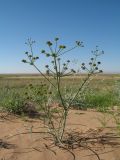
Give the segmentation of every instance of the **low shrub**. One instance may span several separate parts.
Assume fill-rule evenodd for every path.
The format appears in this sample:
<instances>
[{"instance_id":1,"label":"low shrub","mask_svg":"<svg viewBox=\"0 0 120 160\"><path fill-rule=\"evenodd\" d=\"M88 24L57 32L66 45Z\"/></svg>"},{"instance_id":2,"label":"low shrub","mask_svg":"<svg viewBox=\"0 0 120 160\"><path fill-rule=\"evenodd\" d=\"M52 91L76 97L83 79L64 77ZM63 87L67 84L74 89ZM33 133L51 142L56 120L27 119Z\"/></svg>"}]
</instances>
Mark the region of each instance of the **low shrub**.
<instances>
[{"instance_id":1,"label":"low shrub","mask_svg":"<svg viewBox=\"0 0 120 160\"><path fill-rule=\"evenodd\" d=\"M23 95L22 95L18 92L17 92L13 89L9 89L5 88L1 90L0 95L0 105L2 109L2 110L7 111L11 113L17 114L21 114L23 112L24 100L25 100Z\"/></svg>"}]
</instances>

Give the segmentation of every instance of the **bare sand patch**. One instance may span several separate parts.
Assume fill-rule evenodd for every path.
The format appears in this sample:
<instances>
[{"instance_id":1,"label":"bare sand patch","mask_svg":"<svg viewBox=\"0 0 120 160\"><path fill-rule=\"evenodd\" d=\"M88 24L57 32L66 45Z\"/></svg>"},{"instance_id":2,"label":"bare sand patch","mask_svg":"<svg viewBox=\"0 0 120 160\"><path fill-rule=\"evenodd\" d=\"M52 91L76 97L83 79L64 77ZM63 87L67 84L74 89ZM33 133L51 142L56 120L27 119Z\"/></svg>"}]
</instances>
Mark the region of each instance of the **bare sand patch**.
<instances>
[{"instance_id":1,"label":"bare sand patch","mask_svg":"<svg viewBox=\"0 0 120 160\"><path fill-rule=\"evenodd\" d=\"M35 119L29 119L25 121L20 118L11 116L8 116L4 119L0 119L0 140L4 142L8 143L8 148L3 145L1 145L0 152L0 160L38 160L73 160L73 157L71 153L66 150L58 148L58 147L53 145L53 141L51 139L48 135L44 133L46 130L44 129L44 125L41 120ZM101 134L106 133L104 132L110 133L115 132L115 125L112 119L107 123L108 128L103 130L101 128L101 124L99 120L97 118L103 115L100 112L90 111L70 110L67 122L66 132L78 132L80 133L95 132L101 129ZM94 144L90 146L93 150L99 154L101 160L120 160L120 150L119 145L110 145ZM97 160L98 158L93 152L86 148L82 147L72 150L76 157L76 160ZM116 139L116 142L118 142L118 139ZM43 133L39 133L39 132L43 132Z\"/></svg>"}]
</instances>

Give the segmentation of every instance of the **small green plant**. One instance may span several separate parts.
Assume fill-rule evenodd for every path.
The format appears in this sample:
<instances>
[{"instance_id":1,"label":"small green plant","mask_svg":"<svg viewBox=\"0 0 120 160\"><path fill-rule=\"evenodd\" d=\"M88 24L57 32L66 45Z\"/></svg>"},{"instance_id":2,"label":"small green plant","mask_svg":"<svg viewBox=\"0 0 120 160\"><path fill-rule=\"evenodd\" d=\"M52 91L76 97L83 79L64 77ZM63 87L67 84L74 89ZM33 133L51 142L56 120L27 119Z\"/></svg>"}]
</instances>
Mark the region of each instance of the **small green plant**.
<instances>
[{"instance_id":1,"label":"small green plant","mask_svg":"<svg viewBox=\"0 0 120 160\"><path fill-rule=\"evenodd\" d=\"M28 101L32 101L30 102L36 103L42 106L43 103L47 102L47 98L48 86L44 83L45 84L41 83L40 85L36 85L30 84L26 87L24 93L25 91L25 99Z\"/></svg>"},{"instance_id":2,"label":"small green plant","mask_svg":"<svg viewBox=\"0 0 120 160\"><path fill-rule=\"evenodd\" d=\"M61 108L59 112L57 110L59 117L60 118L56 118L53 114L52 110L54 99L52 99L52 95L48 96L43 105L46 116L46 125L48 126L48 130L50 134L52 134L56 144L62 144L64 136L66 124L66 122L69 110L71 107L73 103L77 98L77 97L83 93L86 87L85 87L91 76L95 74L100 73L103 71L98 69L101 62L97 61L97 59L102 53L103 55L103 51L99 51L97 46L95 51L92 51L93 55L93 56L90 60L89 64L87 65L84 63L81 64L81 68L82 70L87 72L87 75L83 82L79 84L75 93L71 91L71 95L67 90L63 92L61 84L63 78L68 76L72 76L81 73L78 71L77 73L74 68L70 68L70 60L65 61L65 63L62 59L62 56L67 53L78 47L83 47L83 42L77 41L76 41L74 46L70 48L68 48L64 45L58 44L59 38L54 38L54 43L50 41L47 41L46 43L49 49L48 51L44 50L41 51L41 54L50 59L51 63L50 65L46 64L45 66L46 70L46 73L43 73L40 68L37 67L36 62L39 58L39 56L35 56L33 52L33 45L35 42L30 39L25 43L29 46L30 50L29 52L25 52L26 57L27 55L27 60L23 58L22 62L29 64L35 68L49 83L50 86L48 91L52 93L52 90L56 90L57 95L58 99L58 103L59 103ZM55 124L58 122L58 125Z\"/></svg>"},{"instance_id":3,"label":"small green plant","mask_svg":"<svg viewBox=\"0 0 120 160\"><path fill-rule=\"evenodd\" d=\"M6 89L8 88L2 90L2 96L0 96L2 98L0 102L1 105L3 110L7 111L11 113L17 114L21 114L23 111L24 101L25 101L24 97L17 92L13 89Z\"/></svg>"}]
</instances>

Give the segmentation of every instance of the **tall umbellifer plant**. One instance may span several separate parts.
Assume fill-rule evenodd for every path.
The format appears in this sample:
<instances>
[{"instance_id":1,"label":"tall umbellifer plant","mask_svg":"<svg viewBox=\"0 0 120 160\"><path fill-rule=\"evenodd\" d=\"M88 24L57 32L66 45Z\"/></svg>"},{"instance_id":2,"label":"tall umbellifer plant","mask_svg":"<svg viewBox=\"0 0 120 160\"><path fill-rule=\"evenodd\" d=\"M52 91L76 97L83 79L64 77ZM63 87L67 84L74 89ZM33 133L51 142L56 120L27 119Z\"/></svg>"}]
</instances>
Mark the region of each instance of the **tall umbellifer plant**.
<instances>
[{"instance_id":1,"label":"tall umbellifer plant","mask_svg":"<svg viewBox=\"0 0 120 160\"><path fill-rule=\"evenodd\" d=\"M97 47L95 51L93 51L93 58L91 58L89 64L85 66L85 63L82 63L81 66L82 70L86 71L87 73L86 77L83 82L79 84L78 89L70 98L66 101L62 93L61 84L62 78L66 76L72 75L77 73L78 74L74 69L70 69L70 60L68 60L63 63L62 58L63 55L79 47L83 47L83 42L79 41L76 41L74 46L70 48L68 48L64 45L60 45L58 44L59 38L55 38L53 44L51 41L47 41L47 45L50 51L46 52L46 50L42 50L40 54L44 54L45 56L46 57L51 59L51 64L53 65L47 65L45 66L46 70L46 73L43 73L40 68L37 67L36 62L39 58L39 56L35 56L33 52L33 44L36 42L29 39L26 43L30 50L29 52L25 52L27 59L23 59L22 62L27 63L31 65L48 81L51 86L51 89L55 89L59 98L60 104L61 104L61 108L58 114L60 115L59 118L54 120L55 117L53 116L52 111L49 104L45 102L44 109L44 110L46 114L47 122L47 126L50 134L51 133L52 134L56 144L57 143L62 144L63 142L64 134L65 132L66 122L69 110L73 102L78 96L82 91L84 87L89 80L92 75L103 72L100 70L98 68L101 63L102 62L97 61L98 56L99 56L104 53L102 52L104 51L99 51ZM58 122L58 125L55 124Z\"/></svg>"}]
</instances>

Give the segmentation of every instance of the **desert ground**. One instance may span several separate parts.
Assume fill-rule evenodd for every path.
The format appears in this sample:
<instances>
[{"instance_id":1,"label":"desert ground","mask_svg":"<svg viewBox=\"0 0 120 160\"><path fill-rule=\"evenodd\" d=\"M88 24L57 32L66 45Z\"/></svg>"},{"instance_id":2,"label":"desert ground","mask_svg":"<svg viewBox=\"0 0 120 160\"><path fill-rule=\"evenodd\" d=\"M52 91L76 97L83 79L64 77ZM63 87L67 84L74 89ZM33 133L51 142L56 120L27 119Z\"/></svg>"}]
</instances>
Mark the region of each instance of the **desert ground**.
<instances>
[{"instance_id":1,"label":"desert ground","mask_svg":"<svg viewBox=\"0 0 120 160\"><path fill-rule=\"evenodd\" d=\"M120 160L120 139L116 124L113 118L112 114L100 112L96 108L90 108L83 110L77 108L70 109L68 117L67 122L65 133L67 138L74 139L72 140L79 139L75 141L77 144L70 144L66 147L67 149L60 147L54 145L52 137L47 132L46 134L47 129L42 120L38 118L30 118L26 116L15 115L5 111L0 110L0 160L62 160L60 159L69 160ZM37 75L1 75L0 80L0 85L1 91L0 96L1 100L6 95L2 95L3 88L11 89L15 91L21 92L24 87L29 84L33 83L38 85L40 81L43 81L43 79ZM114 89L114 82L120 80L120 75L101 75L97 77L92 81L91 85L95 90L95 95L100 91L101 95L104 91L107 94ZM117 112L118 106L112 106L110 109L112 113ZM63 84L67 83L69 86L72 78L65 78ZM74 79L75 85L79 85L79 76ZM101 103L103 106L107 104L105 100L105 104ZM114 104L111 99L111 104ZM78 147L73 148L74 145ZM84 78L85 74L81 77ZM79 146L78 144L79 140Z\"/></svg>"},{"instance_id":2,"label":"desert ground","mask_svg":"<svg viewBox=\"0 0 120 160\"><path fill-rule=\"evenodd\" d=\"M60 159L69 160L67 159L72 160L73 156L66 150L55 147L52 143L50 136L44 133L39 133L45 131L43 123L40 120L36 119L31 119L27 118L26 120L21 118L9 115L6 116L6 113L1 113L0 126L0 136L1 144L3 143L3 145L1 145L0 151L0 156L1 160L5 159L6 160L41 160L62 160ZM75 110L71 110L68 118L66 131L69 132L77 132L85 136L89 133L94 133L102 136L106 133L109 134L113 134L115 131L115 125L113 120L108 116L109 121L107 124L107 129L103 128L99 120L98 121L98 117L102 116L102 114L98 112L90 110L86 111ZM115 139L113 144L105 144L97 143L89 144L93 151L94 151L98 154L101 160L119 160L120 158L120 146L118 142L120 142L120 139ZM75 149L72 151L75 155L76 160L97 160L98 158L93 152L86 148L82 147ZM31 129L32 127L32 132L30 131Z\"/></svg>"}]
</instances>

